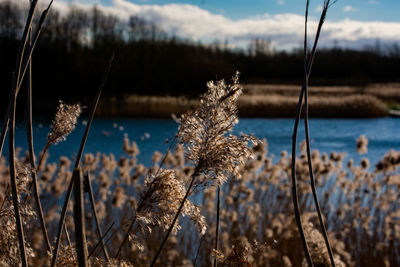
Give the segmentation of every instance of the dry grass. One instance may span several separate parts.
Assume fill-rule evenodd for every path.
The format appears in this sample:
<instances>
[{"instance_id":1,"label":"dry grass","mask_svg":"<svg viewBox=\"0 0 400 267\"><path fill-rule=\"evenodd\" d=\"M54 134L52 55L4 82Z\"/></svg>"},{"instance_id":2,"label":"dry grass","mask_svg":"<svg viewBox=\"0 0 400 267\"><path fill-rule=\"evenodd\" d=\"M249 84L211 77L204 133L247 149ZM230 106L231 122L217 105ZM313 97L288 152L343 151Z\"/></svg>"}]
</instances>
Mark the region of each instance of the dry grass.
<instances>
[{"instance_id":1,"label":"dry grass","mask_svg":"<svg viewBox=\"0 0 400 267\"><path fill-rule=\"evenodd\" d=\"M161 116L172 113L180 114L191 108L196 108L180 117L180 128L174 139L181 142L163 156L159 151L154 153L152 166L144 166L137 161L138 149L136 143L124 138L123 144L124 155L117 160L113 155L95 154L83 154L91 123L113 60L108 65L90 110L90 117L74 164L67 158L61 157L58 163L46 163L46 154L50 146L64 140L74 128L81 110L79 105L69 106L61 103L37 167L33 147L31 103L32 86L28 81L27 126L29 153L26 157L19 155L14 143L16 100L26 69L29 82L31 76L30 57L51 3L41 16L33 42L27 42L37 1L33 0L21 44L10 102L1 138L2 148L9 121L9 162L0 157L0 264L18 266L77 266L144 266L151 262L151 266L209 266L219 260L220 265L249 266L302 266L306 265L329 266L335 262L337 266L396 266L400 264L398 252L400 248L399 208L398 203L400 152L390 151L371 171L369 159L363 158L358 165L352 160L345 163L343 155L332 152L330 156L309 150L309 144L301 146L299 158L290 158L285 150L277 161L268 154L266 140L262 142L251 136L230 134L237 121L238 105L242 115L263 116L279 111L279 116L293 116L296 100L293 96L273 94L248 94L239 100L242 90L236 74L230 86L223 81L207 83L208 91L202 96L200 104L181 98L130 97L121 102L111 100L111 115L118 115L122 112L140 112L149 116ZM317 116L378 116L383 114L384 106L372 95L349 94L341 98L329 96L330 90L309 100L310 111ZM305 121L307 130L307 83L318 38L330 1L326 0L323 9L311 56L305 63L305 80L300 100L305 89ZM320 233L314 225L318 222L312 199L317 203L313 178L310 185L311 163L314 167L314 175L329 236L331 247L325 230ZM367 152L368 140L362 135L354 145L361 154ZM295 213L291 201L291 176L296 186L296 175L298 191L293 190ZM30 201L30 184L34 185L35 202ZM302 232L301 237L306 258L302 252L298 231ZM318 220L322 225L322 216L317 205ZM296 123L300 115L301 100L298 105ZM74 203L68 202L74 187ZM64 198L62 212L58 207ZM34 203L39 211L38 216L33 208ZM301 214L304 227L299 223ZM308 250L304 239L308 240Z\"/></svg>"},{"instance_id":2,"label":"dry grass","mask_svg":"<svg viewBox=\"0 0 400 267\"><path fill-rule=\"evenodd\" d=\"M391 151L375 166L370 167L364 163L356 163L352 160L344 161L343 156L333 152L329 155L313 151L312 155L318 192L325 192L320 195L322 208L337 264L343 261L344 266L398 266L400 259L397 252L400 248L399 207L396 193L400 187L399 178L400 152ZM288 261L294 266L301 266L303 259L302 250L297 231L290 194L290 159L286 151L276 160L269 153L265 142L252 148L256 156L240 169L241 180L233 177L221 187L220 249L225 261L237 261L237 257L232 255L232 244L237 249L240 259L249 262L254 266L288 266ZM82 169L92 174L96 206L102 229L106 229L112 223L129 222L144 189L144 179L157 171L160 158L158 152L153 166L145 167L137 161L136 156L139 151L127 149L126 143L131 143L126 138L124 148L127 153L117 160L113 155L95 154L85 154ZM59 216L58 200L63 195L72 172L72 162L63 156L58 163L46 163L38 173L39 184L50 237L54 237ZM179 225L183 228L170 237L160 258L160 262L168 263L172 266L192 266L202 236L192 222L182 217ZM143 219L133 230L129 245L122 249L122 259L136 266L147 266L165 232L157 223L147 223ZM215 230L216 205L215 201L216 187L210 186L191 200L198 205L207 222L208 229L201 243L197 266L209 266L212 260ZM305 225L316 224L316 216L312 204L305 150L297 160L297 174L299 178L300 205ZM33 247L28 261L33 266L42 266L48 263L47 255L44 251L45 244L32 207L27 206L30 223L25 225L29 247ZM1 211L2 233L8 228L8 237L1 234L2 256L9 260L18 259L16 233L13 224L13 216L7 216L6 210L12 211L12 202L7 197ZM168 154L165 161L168 168L174 170L179 181L188 182L195 167L185 160L183 148L179 145L175 151ZM327 266L328 259L318 230L307 225L306 232L314 262ZM86 212L86 227L89 252L98 239L92 210ZM110 255L114 255L125 233L120 228L106 245ZM1 191L5 193L9 179L8 167L2 158L0 168ZM65 222L72 239L74 228L71 205ZM59 262L74 260L63 252L69 245L64 235ZM21 194L25 194L25 182L19 185ZM103 261L101 249L94 254ZM154 205L147 217L158 210ZM26 162L25 158L20 156L18 162ZM2 193L0 201L5 199ZM112 232L119 228L114 227Z\"/></svg>"},{"instance_id":3,"label":"dry grass","mask_svg":"<svg viewBox=\"0 0 400 267\"><path fill-rule=\"evenodd\" d=\"M364 95L370 95L376 97L381 100L391 102L400 102L400 84L393 83L391 84L372 84L365 86L309 86L309 96L335 96L339 95L346 96L359 94ZM297 96L299 92L298 86L294 85L283 85L261 84L245 84L244 87L244 93L250 95L267 95L274 94L286 96Z\"/></svg>"},{"instance_id":4,"label":"dry grass","mask_svg":"<svg viewBox=\"0 0 400 267\"><path fill-rule=\"evenodd\" d=\"M137 144L126 138L122 141L124 154L118 160L111 154L85 154L80 165L84 174L91 177L92 194L97 215L90 209L86 208L84 214L87 245L90 253L99 240L96 216L102 230L114 225L103 239L111 260L103 259L102 245L95 250L88 263L97 266L147 266L156 253L163 236L165 241L163 250L159 249L158 266L194 266L209 266L216 255L221 265L284 266L302 266L306 263L298 234L291 197L291 159L284 150L278 160L268 153L266 140L248 148L248 142L255 139L247 136L237 137L227 134L236 122L236 102L240 94L240 88L236 79L233 85L227 86L222 82L209 84L210 91L203 96L200 107L195 111L181 117L181 126L177 136L182 142L164 156L159 152L154 152L153 166L143 166L136 158L139 152ZM333 152L329 155L313 151L311 156L317 188L336 264L340 266L358 266L362 265L393 266L400 264L400 258L397 252L400 248L399 207L396 193L400 187L399 178L400 152L391 151L373 168L365 157L359 164L351 160L345 163L343 155ZM60 220L60 200L64 198L74 167L68 158L63 157L56 163L47 163L44 155L37 171L38 189L44 204L43 212L50 239L54 240L59 228L56 223ZM312 260L317 266L330 266L329 257L321 234L314 225L318 223L313 204L309 181L308 163L304 143L296 163L299 194L299 204ZM2 224L0 260L8 264L19 264L20 260L14 216L10 216L13 208L8 184L10 173L5 160L1 158L0 163L0 220ZM47 266L50 260L37 216L30 201L20 207L27 239L25 243L29 264L35 266ZM74 266L77 260L73 210L71 202L66 209L65 230L62 234L57 265ZM18 154L16 159L19 198L29 195L28 185L31 181L31 170L25 166L29 159ZM363 136L355 141L354 149L362 153L367 152L368 140ZM219 220L215 198L218 184L221 189ZM214 251L217 221L219 225L219 251ZM86 197L84 207L90 207L90 198ZM174 216L182 210L182 216Z\"/></svg>"},{"instance_id":5,"label":"dry grass","mask_svg":"<svg viewBox=\"0 0 400 267\"><path fill-rule=\"evenodd\" d=\"M125 100L118 100L114 99L103 103L98 111L98 115L109 116L157 117L163 117L168 118L172 114L180 115L197 106L197 101L184 98L185 97L162 97L140 96L130 96ZM311 94L309 101L309 113L311 117L363 118L374 117L381 117L387 115L386 106L380 100L373 96L369 95L352 94L341 96L314 96ZM240 117L272 117L293 118L296 112L298 96L292 95L275 94L245 94L240 97L238 102L239 110ZM296 93L299 93L299 87L296 87Z\"/></svg>"}]
</instances>

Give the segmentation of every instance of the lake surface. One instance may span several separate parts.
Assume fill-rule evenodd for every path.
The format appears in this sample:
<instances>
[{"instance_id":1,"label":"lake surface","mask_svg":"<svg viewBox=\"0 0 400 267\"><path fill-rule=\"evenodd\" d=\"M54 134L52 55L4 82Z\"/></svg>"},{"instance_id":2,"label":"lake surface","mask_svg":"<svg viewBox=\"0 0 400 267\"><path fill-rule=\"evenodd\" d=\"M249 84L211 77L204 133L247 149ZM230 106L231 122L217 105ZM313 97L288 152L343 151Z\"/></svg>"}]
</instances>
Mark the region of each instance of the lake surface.
<instances>
[{"instance_id":1,"label":"lake surface","mask_svg":"<svg viewBox=\"0 0 400 267\"><path fill-rule=\"evenodd\" d=\"M354 158L356 163L363 157L368 157L373 165L390 149L400 150L400 119L387 117L376 119L310 119L310 125L311 149L317 149L321 152L346 152L348 158ZM97 118L93 123L85 149L85 152L95 153L99 151L103 153L113 153L117 157L122 154L122 142L124 135L128 135L129 139L136 141L140 150L139 161L146 165L150 163L153 152L157 150L164 153L168 147L166 140L173 138L178 128L178 124L172 120L151 119ZM252 119L242 118L235 127L235 133L253 134L259 138L267 138L269 153L279 156L282 150L291 151L291 141L294 119ZM55 160L62 155L73 157L77 152L85 127L85 118L83 118L73 133L68 136L67 140L50 148L51 161ZM36 154L44 147L50 124L50 120L39 120L34 123L34 130L35 150ZM364 133L369 141L367 154L361 156L356 153L356 139ZM16 146L27 149L24 122L17 123ZM304 140L304 125L302 120L299 129L298 141ZM4 156L8 156L8 143L4 147Z\"/></svg>"}]
</instances>

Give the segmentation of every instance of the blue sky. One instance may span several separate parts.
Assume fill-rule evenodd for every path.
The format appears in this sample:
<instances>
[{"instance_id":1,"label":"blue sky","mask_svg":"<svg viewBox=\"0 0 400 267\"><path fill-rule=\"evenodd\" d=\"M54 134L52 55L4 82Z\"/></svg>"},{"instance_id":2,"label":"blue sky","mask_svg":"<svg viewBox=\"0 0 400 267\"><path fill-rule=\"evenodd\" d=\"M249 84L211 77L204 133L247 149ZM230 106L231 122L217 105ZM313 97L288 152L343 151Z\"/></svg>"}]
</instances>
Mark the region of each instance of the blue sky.
<instances>
[{"instance_id":1,"label":"blue sky","mask_svg":"<svg viewBox=\"0 0 400 267\"><path fill-rule=\"evenodd\" d=\"M211 43L216 41L227 42L233 47L246 47L251 40L257 38L271 40L273 46L278 49L290 49L300 46L302 38L304 15L305 0L188 0L55 0L55 6L61 10L68 10L68 4L73 3L83 8L90 8L95 2L106 13L110 13L123 19L127 19L131 16L137 16L149 21L154 22L167 32L188 39L205 43ZM400 43L400 0L339 0L329 9L320 44L327 47L337 45L346 48L362 48L375 45L378 39L383 46L391 46L395 43ZM310 5L310 33L316 26L323 0L311 0Z\"/></svg>"},{"instance_id":2,"label":"blue sky","mask_svg":"<svg viewBox=\"0 0 400 267\"><path fill-rule=\"evenodd\" d=\"M187 4L195 5L214 13L223 15L232 19L239 19L256 16L266 13L275 14L286 13L303 14L305 5L305 1L293 0L206 0L181 0L177 1L165 0L130 0L128 1L136 4L157 5L163 5L172 3ZM374 21L396 22L400 21L400 0L338 0L332 7L329 13L329 19L338 20L348 18L365 21ZM319 8L322 4L324 0L312 0L310 3L310 14L316 16L319 14ZM83 0L80 2L95 3L101 3L107 5L113 4L111 0Z\"/></svg>"}]
</instances>

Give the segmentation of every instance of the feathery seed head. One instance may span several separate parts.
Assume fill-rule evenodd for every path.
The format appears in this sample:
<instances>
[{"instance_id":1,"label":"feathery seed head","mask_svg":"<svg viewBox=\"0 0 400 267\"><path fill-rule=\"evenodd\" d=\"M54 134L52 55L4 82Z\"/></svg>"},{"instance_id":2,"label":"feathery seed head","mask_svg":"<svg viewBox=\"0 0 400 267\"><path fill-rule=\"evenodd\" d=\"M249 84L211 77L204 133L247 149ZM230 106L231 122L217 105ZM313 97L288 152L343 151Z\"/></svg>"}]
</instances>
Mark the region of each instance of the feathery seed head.
<instances>
[{"instance_id":1,"label":"feathery seed head","mask_svg":"<svg viewBox=\"0 0 400 267\"><path fill-rule=\"evenodd\" d=\"M147 226L156 224L166 231L171 224L183 198L186 192L184 182L176 177L175 171L171 170L161 170L157 176L152 175L146 178L145 183L146 187L152 192L150 196L145 199L145 205L142 212L138 213L138 220L147 230L151 231L151 229ZM188 215L192 221L194 221L201 234L204 234L206 230L206 224L204 216L201 215L200 208L187 199L182 210L182 215L184 216ZM174 227L175 234L180 228L179 222L177 222Z\"/></svg>"},{"instance_id":2,"label":"feathery seed head","mask_svg":"<svg viewBox=\"0 0 400 267\"><path fill-rule=\"evenodd\" d=\"M74 130L77 123L77 120L82 111L79 103L74 105L70 105L64 104L60 99L60 103L58 108L54 119L51 126L51 131L48 135L47 140L48 144L56 144L60 142L65 140L67 135L71 133Z\"/></svg>"},{"instance_id":3,"label":"feathery seed head","mask_svg":"<svg viewBox=\"0 0 400 267\"><path fill-rule=\"evenodd\" d=\"M228 133L233 130L233 126L238 123L237 112L237 101L242 92L242 88L239 84L239 72L234 76L232 85L226 85L223 80L216 82L207 82L208 90L202 97L198 109L189 113L182 115L178 136L183 144L186 146L186 157L193 162L197 167L197 174L203 173L205 175L204 184L216 179L219 185L226 181L228 175L233 174L239 176L239 169L253 153L252 149L248 145L249 142L257 144L260 140L248 135L244 135L236 136Z\"/></svg>"}]
</instances>

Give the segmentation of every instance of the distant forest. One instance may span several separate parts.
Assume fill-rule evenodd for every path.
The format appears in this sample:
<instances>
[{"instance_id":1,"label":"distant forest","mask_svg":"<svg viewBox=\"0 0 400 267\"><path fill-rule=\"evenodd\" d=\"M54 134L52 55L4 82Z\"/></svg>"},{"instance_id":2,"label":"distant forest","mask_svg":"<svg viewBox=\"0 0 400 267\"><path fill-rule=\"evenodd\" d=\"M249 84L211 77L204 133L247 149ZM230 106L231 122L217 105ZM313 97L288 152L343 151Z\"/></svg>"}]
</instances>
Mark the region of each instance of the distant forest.
<instances>
[{"instance_id":1,"label":"distant forest","mask_svg":"<svg viewBox=\"0 0 400 267\"><path fill-rule=\"evenodd\" d=\"M194 97L204 92L206 81L223 78L229 79L236 70L240 70L242 83L264 83L301 84L303 67L301 51L273 51L268 40L257 39L252 41L247 49L230 50L224 42L206 45L186 40L168 34L162 30L162 26L134 17L124 21L114 16L104 14L95 6L89 11L84 11L72 6L67 14L62 15L53 8L49 14L33 57L33 83L36 99L63 99L67 100L86 99L93 96L110 55L115 51L116 59L108 81L106 95L120 98L127 94L154 95L183 95ZM337 48L318 51L310 83L314 85L354 85L361 86L370 83L400 82L400 46L394 45L390 47L368 49L360 51ZM6 103L10 88L12 73L15 66L16 53L27 12L10 1L0 3L0 54L1 104Z\"/></svg>"}]
</instances>

